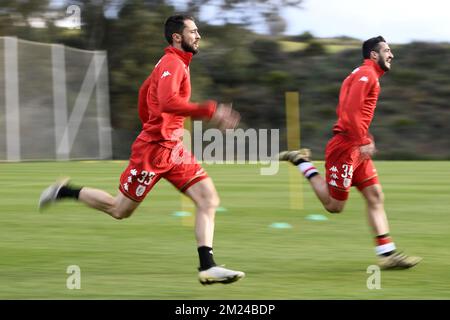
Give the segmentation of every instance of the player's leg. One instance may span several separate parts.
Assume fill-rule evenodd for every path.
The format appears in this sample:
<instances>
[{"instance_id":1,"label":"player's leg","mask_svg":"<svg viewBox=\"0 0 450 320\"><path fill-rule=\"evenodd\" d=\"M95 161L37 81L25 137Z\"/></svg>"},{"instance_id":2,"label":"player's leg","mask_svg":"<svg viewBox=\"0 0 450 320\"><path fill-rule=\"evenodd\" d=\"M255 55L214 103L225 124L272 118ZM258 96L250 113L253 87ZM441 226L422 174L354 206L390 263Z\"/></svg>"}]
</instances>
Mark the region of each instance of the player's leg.
<instances>
[{"instance_id":1,"label":"player's leg","mask_svg":"<svg viewBox=\"0 0 450 320\"><path fill-rule=\"evenodd\" d=\"M102 211L117 219L129 218L139 205L141 203L130 199L124 195L120 191L114 198L108 193L102 190L86 187L81 189L79 197L79 201L87 205L92 208Z\"/></svg>"},{"instance_id":2,"label":"player's leg","mask_svg":"<svg viewBox=\"0 0 450 320\"><path fill-rule=\"evenodd\" d=\"M368 222L375 236L376 247L375 250L378 256L388 256L395 253L395 245L389 235L389 229L388 222L384 206L384 196L381 185L378 180L377 173L372 160L369 159L362 162L360 166L354 172L354 183L366 201L367 207Z\"/></svg>"},{"instance_id":3,"label":"player's leg","mask_svg":"<svg viewBox=\"0 0 450 320\"><path fill-rule=\"evenodd\" d=\"M170 158L170 149L161 148L156 144L151 144L137 138L132 147L130 160L128 165L121 175L118 195L114 197L103 190L86 187L77 187L70 185L68 178L58 181L50 186L42 192L39 203L40 210L57 201L64 199L72 199L83 203L90 207L104 212L117 219L121 219L129 217L139 205L146 195L159 180L161 176L158 170L163 168L163 159ZM150 164L157 166L154 171Z\"/></svg>"},{"instance_id":4,"label":"player's leg","mask_svg":"<svg viewBox=\"0 0 450 320\"><path fill-rule=\"evenodd\" d=\"M346 193L342 196L334 197L330 192L330 186L326 179L321 176L311 160L311 154L309 149L299 149L301 150L287 151L280 153L279 160L284 161L288 161L297 166L302 173L309 182L317 197L328 212L333 213L339 213L343 211L347 197Z\"/></svg>"},{"instance_id":5,"label":"player's leg","mask_svg":"<svg viewBox=\"0 0 450 320\"><path fill-rule=\"evenodd\" d=\"M185 194L192 199L196 206L196 213L195 232L197 244L198 247L206 246L212 248L213 244L214 229L215 223L215 213L220 201L216 190L211 178L206 178L200 181L199 181L186 190Z\"/></svg>"},{"instance_id":6,"label":"player's leg","mask_svg":"<svg viewBox=\"0 0 450 320\"><path fill-rule=\"evenodd\" d=\"M389 233L389 229L388 222L386 214L384 207L384 195L380 184L374 184L368 186L361 190L361 192L365 199L367 204L368 222L374 233L378 236L385 235ZM392 248L394 251L395 247Z\"/></svg>"},{"instance_id":7,"label":"player's leg","mask_svg":"<svg viewBox=\"0 0 450 320\"><path fill-rule=\"evenodd\" d=\"M104 212L117 219L121 219L129 217L139 205L139 202L129 199L120 192L114 197L108 193L102 190L86 187L76 187L68 183L68 178L53 184L42 192L39 203L39 207L41 210L53 203L65 199L73 199L85 204L90 207Z\"/></svg>"},{"instance_id":8,"label":"player's leg","mask_svg":"<svg viewBox=\"0 0 450 320\"><path fill-rule=\"evenodd\" d=\"M237 281L245 276L244 272L227 269L221 266L217 266L213 258L213 244L215 217L215 211L219 204L219 198L213 182L210 178L205 178L190 186L184 193L192 199L195 204L197 209L196 216L195 231L200 262L199 275L199 280L202 284L225 283L229 283Z\"/></svg>"},{"instance_id":9,"label":"player's leg","mask_svg":"<svg viewBox=\"0 0 450 320\"><path fill-rule=\"evenodd\" d=\"M246 276L243 272L231 270L216 265L213 255L213 243L215 220L215 213L219 203L219 197L212 181L208 176L204 169L198 164L194 156L183 148L172 153L181 159L176 159L176 163L173 168L163 176L179 190L187 195L194 203L196 207L196 213L195 232L200 263L199 272L199 280L202 284L225 283L230 283L238 280Z\"/></svg>"},{"instance_id":10,"label":"player's leg","mask_svg":"<svg viewBox=\"0 0 450 320\"><path fill-rule=\"evenodd\" d=\"M389 228L388 221L384 206L384 196L381 185L379 184L375 169L371 160L366 160L355 174L355 182L366 201L367 205L368 222L375 236L375 240L376 246L375 251L379 258L379 265L384 269L403 269L412 267L420 262L421 258L417 257L410 257L396 251L396 247L389 233ZM364 181L359 184L358 181Z\"/></svg>"},{"instance_id":11,"label":"player's leg","mask_svg":"<svg viewBox=\"0 0 450 320\"><path fill-rule=\"evenodd\" d=\"M195 230L195 237L197 241L197 246L200 247L204 246L212 248L214 235L214 223L216 210L219 205L219 197L212 181L211 178L206 178L200 181L199 181L186 190L185 193L194 202L196 207ZM199 266L203 268L207 266Z\"/></svg>"},{"instance_id":12,"label":"player's leg","mask_svg":"<svg viewBox=\"0 0 450 320\"><path fill-rule=\"evenodd\" d=\"M328 212L333 213L341 213L345 206L347 200L338 200L331 196L330 192L330 188L327 182L321 175L318 174L308 179L309 182L316 195L321 202L323 206Z\"/></svg>"}]
</instances>

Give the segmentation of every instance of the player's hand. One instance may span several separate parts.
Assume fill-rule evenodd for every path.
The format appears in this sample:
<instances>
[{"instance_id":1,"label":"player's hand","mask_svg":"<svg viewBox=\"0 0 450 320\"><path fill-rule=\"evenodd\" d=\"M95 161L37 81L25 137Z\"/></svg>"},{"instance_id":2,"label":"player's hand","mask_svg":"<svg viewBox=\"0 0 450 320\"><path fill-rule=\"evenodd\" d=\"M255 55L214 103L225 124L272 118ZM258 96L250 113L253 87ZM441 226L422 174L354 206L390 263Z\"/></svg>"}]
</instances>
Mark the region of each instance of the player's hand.
<instances>
[{"instance_id":1,"label":"player's hand","mask_svg":"<svg viewBox=\"0 0 450 320\"><path fill-rule=\"evenodd\" d=\"M232 103L220 103L217 108L211 119L216 125L219 129L223 131L227 129L232 129L236 128L240 120L240 116L238 112L232 109Z\"/></svg>"},{"instance_id":2,"label":"player's hand","mask_svg":"<svg viewBox=\"0 0 450 320\"><path fill-rule=\"evenodd\" d=\"M375 144L372 141L372 143L365 145L361 146L360 149L360 153L363 159L364 158L370 158L375 154L376 150Z\"/></svg>"}]
</instances>

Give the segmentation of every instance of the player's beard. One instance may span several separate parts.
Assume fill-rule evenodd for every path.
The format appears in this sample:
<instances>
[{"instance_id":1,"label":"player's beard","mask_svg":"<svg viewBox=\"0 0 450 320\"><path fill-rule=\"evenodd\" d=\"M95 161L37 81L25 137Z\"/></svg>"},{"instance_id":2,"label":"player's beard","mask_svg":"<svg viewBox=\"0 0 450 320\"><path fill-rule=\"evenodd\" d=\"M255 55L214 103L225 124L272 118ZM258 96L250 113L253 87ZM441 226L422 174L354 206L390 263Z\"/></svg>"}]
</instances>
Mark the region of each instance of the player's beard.
<instances>
[{"instance_id":1,"label":"player's beard","mask_svg":"<svg viewBox=\"0 0 450 320\"><path fill-rule=\"evenodd\" d=\"M185 41L184 37L182 37L182 39L181 46L184 51L192 53L193 55L197 54L199 50L194 48L193 46L189 44Z\"/></svg>"},{"instance_id":2,"label":"player's beard","mask_svg":"<svg viewBox=\"0 0 450 320\"><path fill-rule=\"evenodd\" d=\"M381 57L378 58L378 63L381 69L386 72L390 70L390 66L389 68L386 64L386 61Z\"/></svg>"}]
</instances>

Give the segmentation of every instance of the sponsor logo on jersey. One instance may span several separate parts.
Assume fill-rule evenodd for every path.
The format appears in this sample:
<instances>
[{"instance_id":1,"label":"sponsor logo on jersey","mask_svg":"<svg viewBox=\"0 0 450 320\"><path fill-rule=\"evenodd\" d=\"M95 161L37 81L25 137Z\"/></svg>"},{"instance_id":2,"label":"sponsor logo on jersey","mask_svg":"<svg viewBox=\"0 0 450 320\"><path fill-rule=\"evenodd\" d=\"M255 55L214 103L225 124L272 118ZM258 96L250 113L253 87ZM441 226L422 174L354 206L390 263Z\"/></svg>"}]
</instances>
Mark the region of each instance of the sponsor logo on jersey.
<instances>
[{"instance_id":1,"label":"sponsor logo on jersey","mask_svg":"<svg viewBox=\"0 0 450 320\"><path fill-rule=\"evenodd\" d=\"M204 168L200 169L194 174L196 175L200 175L204 173L204 169L202 169Z\"/></svg>"},{"instance_id":2,"label":"sponsor logo on jersey","mask_svg":"<svg viewBox=\"0 0 450 320\"><path fill-rule=\"evenodd\" d=\"M171 75L172 74L168 71L164 71L161 77L161 79Z\"/></svg>"},{"instance_id":3,"label":"sponsor logo on jersey","mask_svg":"<svg viewBox=\"0 0 450 320\"><path fill-rule=\"evenodd\" d=\"M136 196L138 196L139 197L143 195L146 189L146 187L142 185L139 185L136 189Z\"/></svg>"},{"instance_id":4,"label":"sponsor logo on jersey","mask_svg":"<svg viewBox=\"0 0 450 320\"><path fill-rule=\"evenodd\" d=\"M343 186L346 188L350 187L351 183L351 179L345 178L343 182Z\"/></svg>"},{"instance_id":5,"label":"sponsor logo on jersey","mask_svg":"<svg viewBox=\"0 0 450 320\"><path fill-rule=\"evenodd\" d=\"M332 180L328 183L332 186L333 186L337 187L337 184L335 180Z\"/></svg>"},{"instance_id":6,"label":"sponsor logo on jersey","mask_svg":"<svg viewBox=\"0 0 450 320\"><path fill-rule=\"evenodd\" d=\"M368 82L369 80L367 76L362 76L359 80L359 81Z\"/></svg>"}]
</instances>

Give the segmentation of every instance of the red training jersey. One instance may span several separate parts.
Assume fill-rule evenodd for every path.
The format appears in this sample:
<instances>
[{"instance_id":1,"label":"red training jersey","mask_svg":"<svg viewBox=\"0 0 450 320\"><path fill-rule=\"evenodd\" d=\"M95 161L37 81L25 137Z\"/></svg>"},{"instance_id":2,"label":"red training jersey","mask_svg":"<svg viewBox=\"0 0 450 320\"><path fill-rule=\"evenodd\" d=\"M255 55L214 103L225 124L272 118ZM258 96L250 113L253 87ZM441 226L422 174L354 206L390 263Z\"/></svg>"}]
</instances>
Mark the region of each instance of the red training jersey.
<instances>
[{"instance_id":1,"label":"red training jersey","mask_svg":"<svg viewBox=\"0 0 450 320\"><path fill-rule=\"evenodd\" d=\"M354 145L363 145L370 144L372 140L368 130L374 115L376 105L380 91L379 79L384 73L380 66L375 62L369 59L365 59L363 64L352 72L344 81L340 89L339 102L337 109L337 113L338 119L333 128L333 132L345 135Z\"/></svg>"},{"instance_id":2,"label":"red training jersey","mask_svg":"<svg viewBox=\"0 0 450 320\"><path fill-rule=\"evenodd\" d=\"M180 142L182 138L184 121L185 117L190 116L194 118L211 118L216 108L217 103L214 101L207 101L201 104L189 102L191 90L189 64L192 58L192 53L183 51L170 46L165 49L165 55L159 60L151 74L142 85L139 91L138 109L143 128L138 138L148 142L156 142L166 147L172 148Z\"/></svg>"}]
</instances>

